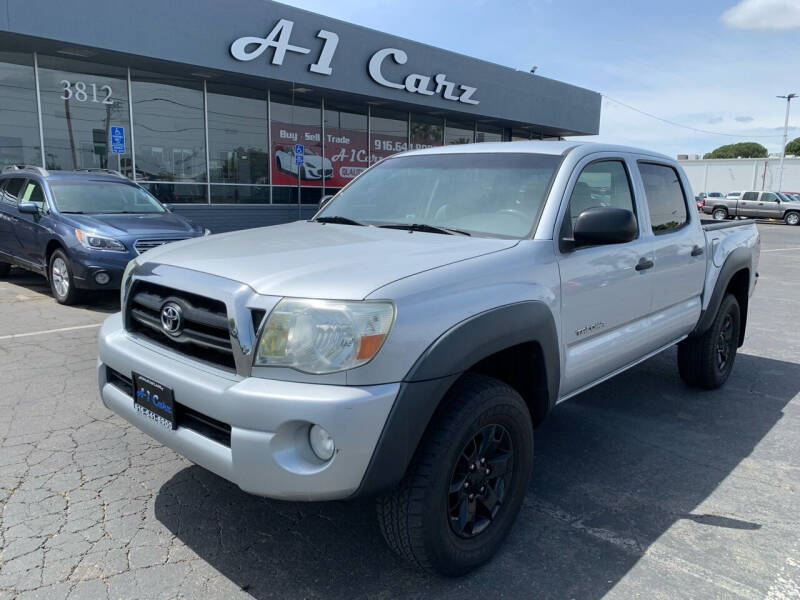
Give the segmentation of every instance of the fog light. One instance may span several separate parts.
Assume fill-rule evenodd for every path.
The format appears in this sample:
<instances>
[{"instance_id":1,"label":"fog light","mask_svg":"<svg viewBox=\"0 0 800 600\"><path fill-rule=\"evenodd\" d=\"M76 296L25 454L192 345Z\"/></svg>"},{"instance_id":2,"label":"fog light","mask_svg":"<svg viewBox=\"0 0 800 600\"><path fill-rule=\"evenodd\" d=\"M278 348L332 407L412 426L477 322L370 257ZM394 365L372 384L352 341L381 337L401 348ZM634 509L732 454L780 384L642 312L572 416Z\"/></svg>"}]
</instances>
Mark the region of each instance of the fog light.
<instances>
[{"instance_id":1,"label":"fog light","mask_svg":"<svg viewBox=\"0 0 800 600\"><path fill-rule=\"evenodd\" d=\"M334 442L329 432L320 426L315 424L310 427L309 432L309 443L315 455L320 459L324 461L328 461L332 458L335 449Z\"/></svg>"},{"instance_id":2,"label":"fog light","mask_svg":"<svg viewBox=\"0 0 800 600\"><path fill-rule=\"evenodd\" d=\"M104 271L100 271L94 275L94 279L98 285L104 285L108 284L111 278L108 273Z\"/></svg>"}]
</instances>

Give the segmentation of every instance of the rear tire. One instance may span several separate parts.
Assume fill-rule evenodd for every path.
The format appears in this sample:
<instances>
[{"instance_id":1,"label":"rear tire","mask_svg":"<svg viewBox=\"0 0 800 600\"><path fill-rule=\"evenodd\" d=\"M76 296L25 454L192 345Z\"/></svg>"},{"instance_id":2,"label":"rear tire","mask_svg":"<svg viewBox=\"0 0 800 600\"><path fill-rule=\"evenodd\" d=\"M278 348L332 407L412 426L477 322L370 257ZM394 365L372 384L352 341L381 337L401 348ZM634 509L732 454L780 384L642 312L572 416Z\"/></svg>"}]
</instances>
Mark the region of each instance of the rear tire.
<instances>
[{"instance_id":1,"label":"rear tire","mask_svg":"<svg viewBox=\"0 0 800 600\"><path fill-rule=\"evenodd\" d=\"M487 562L502 544L516 518L527 490L533 462L533 431L530 414L524 401L514 389L499 380L475 374L467 374L453 386L422 440L403 480L397 488L378 499L377 510L380 529L389 546L401 557L421 569L449 576L463 575Z\"/></svg>"},{"instance_id":2,"label":"rear tire","mask_svg":"<svg viewBox=\"0 0 800 600\"><path fill-rule=\"evenodd\" d=\"M728 218L728 213L726 209L721 208L713 209L712 216L713 220L724 220Z\"/></svg>"},{"instance_id":3,"label":"rear tire","mask_svg":"<svg viewBox=\"0 0 800 600\"><path fill-rule=\"evenodd\" d=\"M797 226L800 222L800 213L796 212L790 212L784 215L784 220L787 225L793 226Z\"/></svg>"},{"instance_id":4,"label":"rear tire","mask_svg":"<svg viewBox=\"0 0 800 600\"><path fill-rule=\"evenodd\" d=\"M57 302L64 305L71 305L79 302L82 296L81 292L75 286L73 273L70 261L64 252L59 249L52 253L49 264L48 275L51 291Z\"/></svg>"},{"instance_id":5,"label":"rear tire","mask_svg":"<svg viewBox=\"0 0 800 600\"><path fill-rule=\"evenodd\" d=\"M4 278L8 276L9 273L11 268L11 265L7 263L0 263L0 278Z\"/></svg>"},{"instance_id":6,"label":"rear tire","mask_svg":"<svg viewBox=\"0 0 800 600\"><path fill-rule=\"evenodd\" d=\"M678 363L679 373L684 382L691 386L710 390L719 388L725 383L733 367L738 346L741 321L740 307L735 297L731 294L725 294L716 316L710 328L701 336L686 339L678 345Z\"/></svg>"}]
</instances>

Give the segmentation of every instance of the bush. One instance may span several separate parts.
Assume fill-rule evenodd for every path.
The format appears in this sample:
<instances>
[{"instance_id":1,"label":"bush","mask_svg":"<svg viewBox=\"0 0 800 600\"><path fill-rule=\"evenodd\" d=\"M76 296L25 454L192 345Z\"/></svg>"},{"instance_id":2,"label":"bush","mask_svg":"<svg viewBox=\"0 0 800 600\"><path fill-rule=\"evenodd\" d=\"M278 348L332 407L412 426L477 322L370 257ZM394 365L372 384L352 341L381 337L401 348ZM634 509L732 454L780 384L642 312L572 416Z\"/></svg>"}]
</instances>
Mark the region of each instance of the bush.
<instances>
[{"instance_id":1,"label":"bush","mask_svg":"<svg viewBox=\"0 0 800 600\"><path fill-rule=\"evenodd\" d=\"M717 148L711 152L704 155L704 158L718 159L735 158L768 158L768 153L767 148L756 142L741 142L739 143L724 145Z\"/></svg>"}]
</instances>

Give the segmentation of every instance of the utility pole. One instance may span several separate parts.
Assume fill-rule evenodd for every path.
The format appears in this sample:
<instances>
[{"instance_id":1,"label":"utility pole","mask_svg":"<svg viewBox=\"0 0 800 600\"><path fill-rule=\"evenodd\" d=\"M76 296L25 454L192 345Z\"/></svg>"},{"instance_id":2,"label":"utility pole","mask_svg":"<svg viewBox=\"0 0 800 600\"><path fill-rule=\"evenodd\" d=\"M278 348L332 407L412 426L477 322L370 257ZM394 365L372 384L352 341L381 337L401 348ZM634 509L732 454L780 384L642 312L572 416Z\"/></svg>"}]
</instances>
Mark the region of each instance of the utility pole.
<instances>
[{"instance_id":1,"label":"utility pole","mask_svg":"<svg viewBox=\"0 0 800 600\"><path fill-rule=\"evenodd\" d=\"M784 96L776 96L779 98L786 100L786 108L783 141L781 152L781 156L779 169L778 184L776 191L782 191L782 181L783 175L786 146L788 142L788 131L790 108L791 100L799 96L794 93L790 93Z\"/></svg>"}]
</instances>

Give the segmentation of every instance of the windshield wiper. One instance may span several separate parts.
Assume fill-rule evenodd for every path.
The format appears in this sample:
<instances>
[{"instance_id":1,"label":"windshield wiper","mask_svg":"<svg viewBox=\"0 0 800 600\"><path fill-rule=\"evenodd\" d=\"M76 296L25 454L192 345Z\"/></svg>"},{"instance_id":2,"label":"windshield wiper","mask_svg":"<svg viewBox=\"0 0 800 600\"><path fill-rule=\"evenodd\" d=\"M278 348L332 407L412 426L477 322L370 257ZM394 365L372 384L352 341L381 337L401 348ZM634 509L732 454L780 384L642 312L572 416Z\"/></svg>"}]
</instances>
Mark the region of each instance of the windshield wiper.
<instances>
[{"instance_id":1,"label":"windshield wiper","mask_svg":"<svg viewBox=\"0 0 800 600\"><path fill-rule=\"evenodd\" d=\"M335 215L333 216L325 216L319 217L315 219L316 222L325 223L341 224L348 225L365 226L365 224L356 220L343 216Z\"/></svg>"},{"instance_id":2,"label":"windshield wiper","mask_svg":"<svg viewBox=\"0 0 800 600\"><path fill-rule=\"evenodd\" d=\"M381 228L385 228L434 233L452 235L456 233L462 235L471 236L471 234L463 230L453 228L437 226L422 223L420 224L406 224L398 223L396 224L390 224L380 225Z\"/></svg>"}]
</instances>

